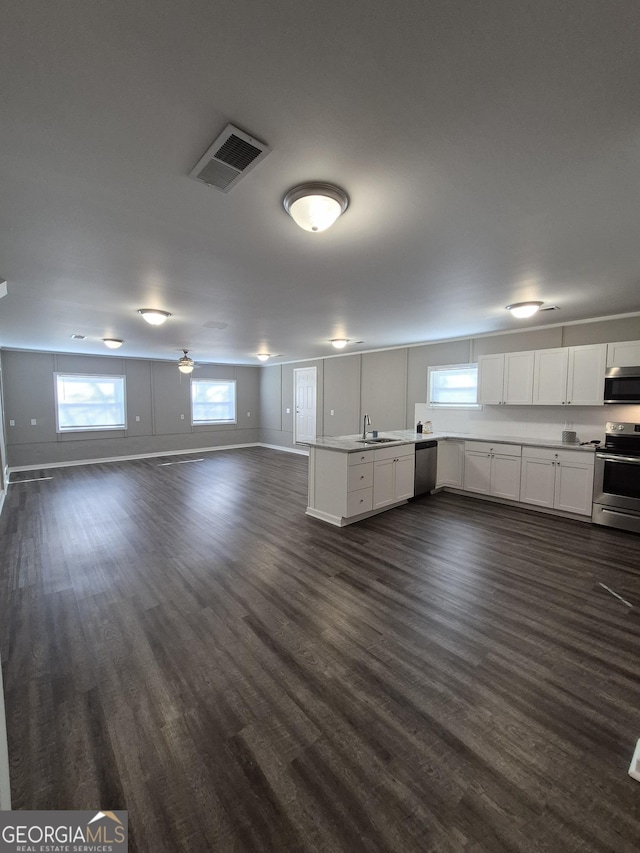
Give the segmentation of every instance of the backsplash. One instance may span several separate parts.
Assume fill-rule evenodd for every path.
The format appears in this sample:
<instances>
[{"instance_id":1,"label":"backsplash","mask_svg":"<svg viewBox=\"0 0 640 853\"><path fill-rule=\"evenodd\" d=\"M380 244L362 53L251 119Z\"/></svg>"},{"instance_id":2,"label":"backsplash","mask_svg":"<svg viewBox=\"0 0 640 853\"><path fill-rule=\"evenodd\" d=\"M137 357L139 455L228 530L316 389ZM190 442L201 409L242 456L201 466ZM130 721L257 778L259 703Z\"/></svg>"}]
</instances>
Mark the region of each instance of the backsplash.
<instances>
[{"instance_id":1,"label":"backsplash","mask_svg":"<svg viewBox=\"0 0 640 853\"><path fill-rule=\"evenodd\" d=\"M479 410L457 410L429 408L428 403L417 403L415 407L415 422L432 421L434 432L470 433L476 435L498 435L528 438L561 439L563 429L575 430L579 441L604 440L605 424L609 421L619 421L640 423L640 405L609 405L598 407L518 406L485 406Z\"/></svg>"}]
</instances>

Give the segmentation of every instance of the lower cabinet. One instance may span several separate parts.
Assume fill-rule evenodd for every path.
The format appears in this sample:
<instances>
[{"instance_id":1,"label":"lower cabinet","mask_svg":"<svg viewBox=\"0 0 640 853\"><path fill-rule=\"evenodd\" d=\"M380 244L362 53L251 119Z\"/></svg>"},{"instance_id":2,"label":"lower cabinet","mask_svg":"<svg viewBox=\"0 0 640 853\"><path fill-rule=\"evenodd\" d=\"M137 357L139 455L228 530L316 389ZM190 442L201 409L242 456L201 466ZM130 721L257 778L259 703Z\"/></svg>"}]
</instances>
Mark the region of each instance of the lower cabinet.
<instances>
[{"instance_id":1,"label":"lower cabinet","mask_svg":"<svg viewBox=\"0 0 640 853\"><path fill-rule=\"evenodd\" d=\"M573 451L534 447L523 447L520 501L576 514L591 515L594 467L594 455Z\"/></svg>"},{"instance_id":2,"label":"lower cabinet","mask_svg":"<svg viewBox=\"0 0 640 853\"><path fill-rule=\"evenodd\" d=\"M375 459L373 469L373 509L379 509L397 502L411 498L414 494L415 456L415 449L412 445L380 449L375 451Z\"/></svg>"},{"instance_id":3,"label":"lower cabinet","mask_svg":"<svg viewBox=\"0 0 640 853\"><path fill-rule=\"evenodd\" d=\"M464 441L447 440L438 441L437 456L437 478L436 487L448 487L463 489L465 446Z\"/></svg>"},{"instance_id":4,"label":"lower cabinet","mask_svg":"<svg viewBox=\"0 0 640 853\"><path fill-rule=\"evenodd\" d=\"M359 520L365 514L380 511L409 499L414 495L415 447L411 444L377 448L368 447L359 452L345 452L311 446L309 450L309 470L307 514L326 522L341 527Z\"/></svg>"},{"instance_id":5,"label":"lower cabinet","mask_svg":"<svg viewBox=\"0 0 640 853\"><path fill-rule=\"evenodd\" d=\"M522 447L516 445L498 444L486 442L466 441L465 446L464 475L464 490L518 501L520 497L520 468Z\"/></svg>"}]
</instances>

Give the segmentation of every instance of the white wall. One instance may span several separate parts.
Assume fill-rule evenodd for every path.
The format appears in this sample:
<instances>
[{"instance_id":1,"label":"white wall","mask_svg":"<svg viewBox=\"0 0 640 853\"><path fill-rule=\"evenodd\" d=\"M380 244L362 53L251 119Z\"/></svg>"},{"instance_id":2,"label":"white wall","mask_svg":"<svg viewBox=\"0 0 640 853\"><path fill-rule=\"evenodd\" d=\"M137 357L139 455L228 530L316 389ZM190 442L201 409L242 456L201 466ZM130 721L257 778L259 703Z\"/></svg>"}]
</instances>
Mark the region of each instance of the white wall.
<instances>
[{"instance_id":1,"label":"white wall","mask_svg":"<svg viewBox=\"0 0 640 853\"><path fill-rule=\"evenodd\" d=\"M485 406L480 410L462 410L430 409L426 403L415 405L415 419L432 422L434 432L449 432L524 438L540 438L561 440L563 429L575 430L580 441L603 440L606 421L619 421L640 422L640 406L622 405L608 405L596 407L575 407L570 410L559 406Z\"/></svg>"}]
</instances>

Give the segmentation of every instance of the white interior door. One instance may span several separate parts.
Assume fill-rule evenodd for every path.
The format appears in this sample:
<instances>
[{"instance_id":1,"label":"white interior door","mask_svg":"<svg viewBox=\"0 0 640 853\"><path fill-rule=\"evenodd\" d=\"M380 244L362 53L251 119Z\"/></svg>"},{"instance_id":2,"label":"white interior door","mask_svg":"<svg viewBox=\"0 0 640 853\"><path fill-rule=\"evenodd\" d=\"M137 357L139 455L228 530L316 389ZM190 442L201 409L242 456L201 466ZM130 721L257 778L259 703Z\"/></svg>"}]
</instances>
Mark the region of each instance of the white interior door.
<instances>
[{"instance_id":1,"label":"white interior door","mask_svg":"<svg viewBox=\"0 0 640 853\"><path fill-rule=\"evenodd\" d=\"M316 438L316 367L294 369L294 393L295 407L294 430L294 442L306 442Z\"/></svg>"}]
</instances>

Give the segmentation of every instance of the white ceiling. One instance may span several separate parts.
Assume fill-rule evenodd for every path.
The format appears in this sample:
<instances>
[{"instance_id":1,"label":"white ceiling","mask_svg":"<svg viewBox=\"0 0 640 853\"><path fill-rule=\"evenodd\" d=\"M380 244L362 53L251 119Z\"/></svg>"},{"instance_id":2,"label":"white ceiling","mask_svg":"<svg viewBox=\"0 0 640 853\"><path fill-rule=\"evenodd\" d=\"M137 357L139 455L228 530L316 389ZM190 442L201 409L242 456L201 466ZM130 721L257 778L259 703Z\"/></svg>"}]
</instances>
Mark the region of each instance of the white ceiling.
<instances>
[{"instance_id":1,"label":"white ceiling","mask_svg":"<svg viewBox=\"0 0 640 853\"><path fill-rule=\"evenodd\" d=\"M530 297L562 309L526 322L528 326L640 311L640 4L631 0L335 0L197 0L20 2L4 5L0 37L0 275L8 281L8 295L0 301L0 346L107 355L102 337L125 338L119 355L173 359L186 347L197 360L253 364L262 350L291 359L331 354L330 337L365 341L350 351L520 328L503 306ZM269 144L273 151L227 195L193 181L187 174L229 121ZM307 179L339 184L350 194L350 208L331 230L317 235L301 231L281 208L288 188ZM135 312L140 307L160 307L173 315L165 327L151 328Z\"/></svg>"}]
</instances>

